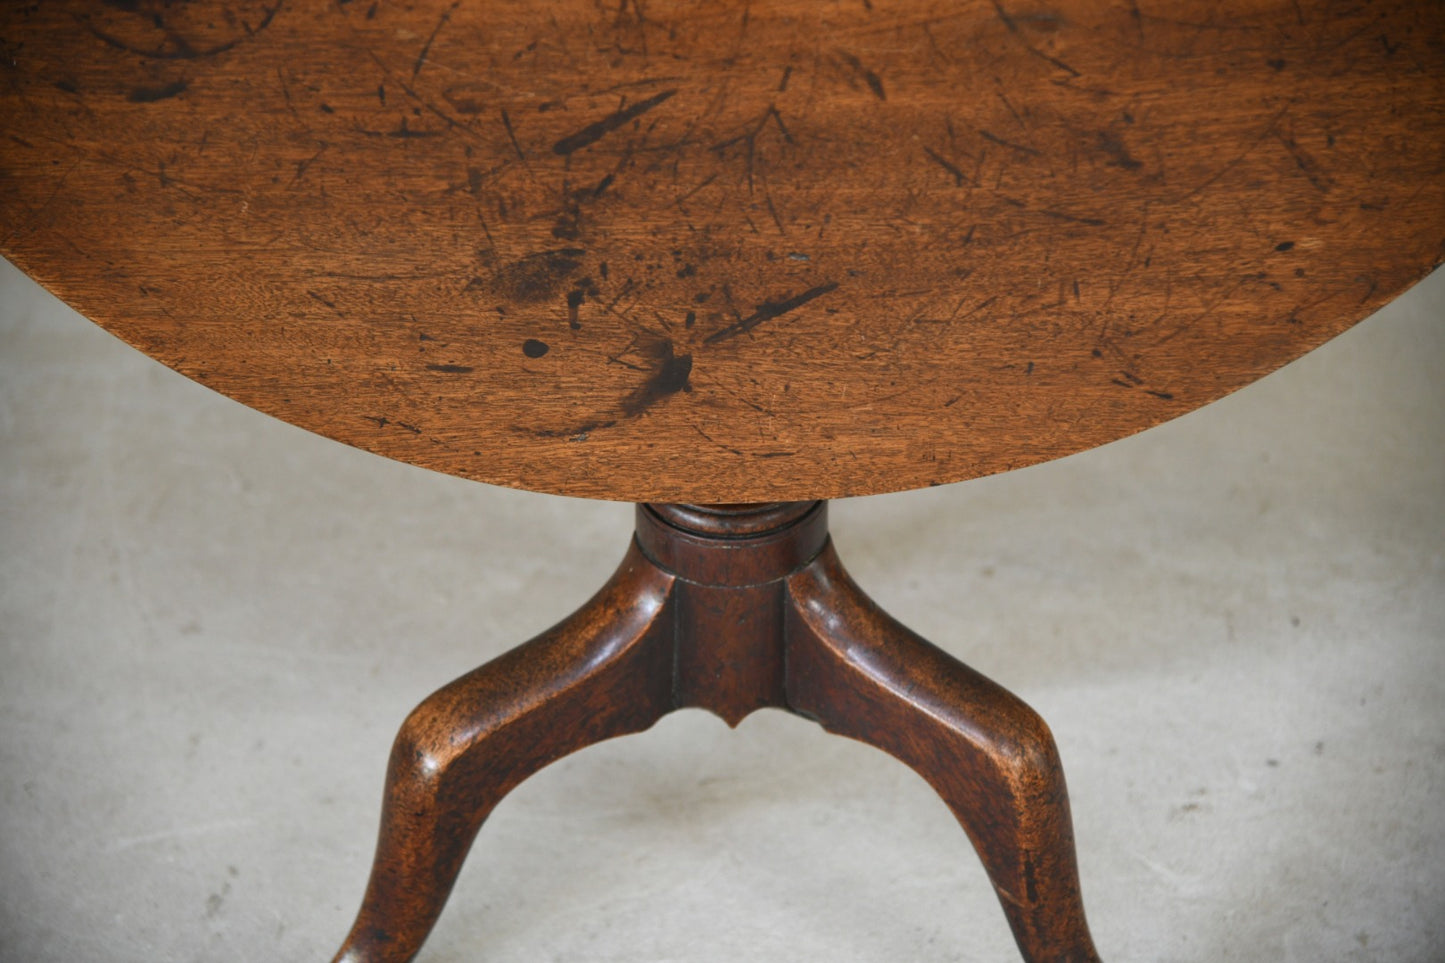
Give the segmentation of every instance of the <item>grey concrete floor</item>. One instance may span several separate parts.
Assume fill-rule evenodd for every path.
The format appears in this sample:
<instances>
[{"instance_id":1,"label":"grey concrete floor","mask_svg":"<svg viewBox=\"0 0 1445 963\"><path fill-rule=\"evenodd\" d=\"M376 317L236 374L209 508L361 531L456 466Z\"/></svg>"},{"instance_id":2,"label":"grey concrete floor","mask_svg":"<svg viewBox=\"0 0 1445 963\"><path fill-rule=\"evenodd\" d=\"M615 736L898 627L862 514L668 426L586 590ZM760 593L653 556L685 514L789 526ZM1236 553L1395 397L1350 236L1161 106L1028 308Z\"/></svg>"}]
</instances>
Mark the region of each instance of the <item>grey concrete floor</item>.
<instances>
[{"instance_id":1,"label":"grey concrete floor","mask_svg":"<svg viewBox=\"0 0 1445 963\"><path fill-rule=\"evenodd\" d=\"M546 627L586 598L618 560L631 530L629 508L477 486L382 460L273 421L191 383L124 347L6 267L0 267L0 959L7 961L325 961L348 927L368 872L388 742L407 709L435 687ZM1314 354L1226 400L1135 438L1044 466L942 489L836 503L834 536L855 577L891 612L1030 701L1052 724L1068 770L1086 899L1099 948L1109 961L1445 961L1445 273L1437 273L1392 306ZM1004 961L1016 958L1004 920L966 839L920 779L886 756L774 711L755 714L737 730L690 710L641 735L591 748L544 771L510 796L487 824L422 961Z\"/></svg>"}]
</instances>

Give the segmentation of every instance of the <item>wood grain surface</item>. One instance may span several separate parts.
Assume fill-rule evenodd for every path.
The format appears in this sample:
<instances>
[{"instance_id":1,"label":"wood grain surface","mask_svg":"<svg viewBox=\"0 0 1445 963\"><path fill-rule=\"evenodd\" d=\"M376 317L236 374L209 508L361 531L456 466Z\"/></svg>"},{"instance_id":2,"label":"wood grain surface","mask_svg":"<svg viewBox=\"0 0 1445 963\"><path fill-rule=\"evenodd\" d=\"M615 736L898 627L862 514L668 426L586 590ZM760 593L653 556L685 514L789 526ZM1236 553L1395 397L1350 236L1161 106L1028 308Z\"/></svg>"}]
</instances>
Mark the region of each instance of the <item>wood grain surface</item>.
<instances>
[{"instance_id":1,"label":"wood grain surface","mask_svg":"<svg viewBox=\"0 0 1445 963\"><path fill-rule=\"evenodd\" d=\"M119 337L203 384L294 424L384 455L468 478L543 491L641 501L778 501L871 493L955 481L1069 454L1171 419L1264 375L1370 313L1445 257L1445 6L1437 2L990 0L699 0L412 0L54 0L0 5L0 252Z\"/></svg>"}]
</instances>

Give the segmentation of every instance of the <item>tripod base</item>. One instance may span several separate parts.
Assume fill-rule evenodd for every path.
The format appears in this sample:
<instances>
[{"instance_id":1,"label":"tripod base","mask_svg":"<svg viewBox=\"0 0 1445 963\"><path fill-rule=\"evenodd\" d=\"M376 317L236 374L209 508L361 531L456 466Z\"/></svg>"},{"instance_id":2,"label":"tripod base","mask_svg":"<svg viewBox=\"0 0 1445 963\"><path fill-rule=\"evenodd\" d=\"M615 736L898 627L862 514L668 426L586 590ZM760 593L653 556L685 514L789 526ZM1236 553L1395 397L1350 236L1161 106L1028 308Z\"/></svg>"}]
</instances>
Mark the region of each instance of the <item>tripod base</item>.
<instances>
[{"instance_id":1,"label":"tripod base","mask_svg":"<svg viewBox=\"0 0 1445 963\"><path fill-rule=\"evenodd\" d=\"M377 855L359 917L334 963L403 963L414 958L438 917L475 836L493 807L528 776L561 757L604 739L645 730L674 708L705 707L733 725L757 708L780 707L886 751L922 775L950 807L981 857L1027 963L1090 963L1097 960L1082 908L1066 789L1054 742L1044 722L1020 700L891 619L847 577L828 539L825 502L714 507L639 505L636 538L614 577L574 615L535 639L446 686L423 702L403 724L391 754Z\"/></svg>"}]
</instances>

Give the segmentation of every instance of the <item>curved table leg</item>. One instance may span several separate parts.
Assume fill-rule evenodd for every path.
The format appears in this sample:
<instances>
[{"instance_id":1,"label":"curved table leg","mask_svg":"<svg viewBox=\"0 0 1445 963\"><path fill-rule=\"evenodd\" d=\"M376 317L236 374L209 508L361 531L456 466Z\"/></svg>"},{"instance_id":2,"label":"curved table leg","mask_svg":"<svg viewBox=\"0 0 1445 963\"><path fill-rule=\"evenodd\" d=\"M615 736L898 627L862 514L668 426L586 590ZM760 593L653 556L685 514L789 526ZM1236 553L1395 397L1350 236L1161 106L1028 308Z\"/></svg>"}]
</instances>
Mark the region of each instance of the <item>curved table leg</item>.
<instances>
[{"instance_id":1,"label":"curved table leg","mask_svg":"<svg viewBox=\"0 0 1445 963\"><path fill-rule=\"evenodd\" d=\"M647 561L634 545L609 583L576 613L556 627L439 690L412 712L399 732L390 759L378 849L361 911L334 963L404 963L416 954L438 917L478 829L497 803L528 776L560 757L608 738L647 729L671 707L671 624L668 616L674 579Z\"/></svg>"},{"instance_id":2,"label":"curved table leg","mask_svg":"<svg viewBox=\"0 0 1445 963\"><path fill-rule=\"evenodd\" d=\"M909 765L929 782L951 808L977 850L1003 906L1022 954L1029 963L1098 963L1082 906L1067 794L1055 744L1043 720L1019 699L902 626L879 608L848 578L830 544L811 564L788 579L787 642L787 697L791 710L820 722L827 730L874 745Z\"/></svg>"}]
</instances>

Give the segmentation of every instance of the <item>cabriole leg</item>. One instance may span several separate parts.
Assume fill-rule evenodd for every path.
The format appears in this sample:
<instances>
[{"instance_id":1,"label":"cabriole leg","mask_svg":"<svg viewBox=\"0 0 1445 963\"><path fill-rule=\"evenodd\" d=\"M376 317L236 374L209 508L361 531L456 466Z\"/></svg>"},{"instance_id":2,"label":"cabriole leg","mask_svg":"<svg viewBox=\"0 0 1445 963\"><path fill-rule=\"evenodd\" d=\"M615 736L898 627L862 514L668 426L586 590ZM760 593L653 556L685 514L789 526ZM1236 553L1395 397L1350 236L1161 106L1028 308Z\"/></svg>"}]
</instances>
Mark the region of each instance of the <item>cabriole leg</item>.
<instances>
[{"instance_id":1,"label":"cabriole leg","mask_svg":"<svg viewBox=\"0 0 1445 963\"><path fill-rule=\"evenodd\" d=\"M671 707L671 577L655 568L634 546L611 581L574 615L546 633L448 685L424 701L406 720L392 750L376 858L360 914L334 963L403 963L413 958L434 925L481 823L505 794L547 764L598 741L647 729Z\"/></svg>"},{"instance_id":2,"label":"cabriole leg","mask_svg":"<svg viewBox=\"0 0 1445 963\"><path fill-rule=\"evenodd\" d=\"M1024 959L1030 963L1098 963L1082 907L1067 794L1055 744L1044 721L1023 702L890 618L848 578L830 544L813 563L790 577L786 632L788 704L792 710L820 722L827 730L866 742L893 755L923 776L947 803L975 846L1002 904Z\"/></svg>"}]
</instances>

